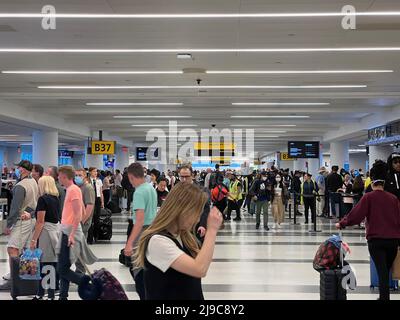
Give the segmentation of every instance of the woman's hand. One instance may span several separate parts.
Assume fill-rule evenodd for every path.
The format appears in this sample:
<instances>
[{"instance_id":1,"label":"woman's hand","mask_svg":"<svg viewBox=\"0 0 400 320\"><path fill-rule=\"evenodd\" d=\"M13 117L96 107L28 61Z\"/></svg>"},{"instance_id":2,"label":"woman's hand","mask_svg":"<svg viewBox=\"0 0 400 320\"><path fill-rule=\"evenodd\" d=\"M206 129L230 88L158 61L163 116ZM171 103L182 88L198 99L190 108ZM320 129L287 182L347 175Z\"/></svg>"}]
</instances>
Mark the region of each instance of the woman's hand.
<instances>
[{"instance_id":1,"label":"woman's hand","mask_svg":"<svg viewBox=\"0 0 400 320\"><path fill-rule=\"evenodd\" d=\"M127 243L124 250L124 255L128 257L131 257L133 254L133 246L134 245L130 244Z\"/></svg>"},{"instance_id":2,"label":"woman's hand","mask_svg":"<svg viewBox=\"0 0 400 320\"><path fill-rule=\"evenodd\" d=\"M73 247L75 244L75 235L71 233L68 239L68 247Z\"/></svg>"},{"instance_id":3,"label":"woman's hand","mask_svg":"<svg viewBox=\"0 0 400 320\"><path fill-rule=\"evenodd\" d=\"M341 228L340 223L336 223L335 226L336 228L340 230Z\"/></svg>"},{"instance_id":4,"label":"woman's hand","mask_svg":"<svg viewBox=\"0 0 400 320\"><path fill-rule=\"evenodd\" d=\"M218 231L222 223L223 219L222 213L215 207L213 207L210 212L209 217L208 215L207 225L209 230L213 230Z\"/></svg>"},{"instance_id":5,"label":"woman's hand","mask_svg":"<svg viewBox=\"0 0 400 320\"><path fill-rule=\"evenodd\" d=\"M37 247L37 240L33 240L33 238L30 243L30 248L31 250L35 250Z\"/></svg>"}]
</instances>

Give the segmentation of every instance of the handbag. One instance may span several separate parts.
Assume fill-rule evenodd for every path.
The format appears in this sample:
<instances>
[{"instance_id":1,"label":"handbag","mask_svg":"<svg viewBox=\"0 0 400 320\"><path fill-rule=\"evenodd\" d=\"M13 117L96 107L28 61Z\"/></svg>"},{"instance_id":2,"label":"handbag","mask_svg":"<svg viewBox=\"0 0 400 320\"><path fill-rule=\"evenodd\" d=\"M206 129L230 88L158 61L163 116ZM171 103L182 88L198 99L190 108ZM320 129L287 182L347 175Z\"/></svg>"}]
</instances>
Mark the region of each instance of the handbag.
<instances>
[{"instance_id":1,"label":"handbag","mask_svg":"<svg viewBox=\"0 0 400 320\"><path fill-rule=\"evenodd\" d=\"M398 249L397 255L393 263L392 268L392 278L395 280L400 280L400 246Z\"/></svg>"}]
</instances>

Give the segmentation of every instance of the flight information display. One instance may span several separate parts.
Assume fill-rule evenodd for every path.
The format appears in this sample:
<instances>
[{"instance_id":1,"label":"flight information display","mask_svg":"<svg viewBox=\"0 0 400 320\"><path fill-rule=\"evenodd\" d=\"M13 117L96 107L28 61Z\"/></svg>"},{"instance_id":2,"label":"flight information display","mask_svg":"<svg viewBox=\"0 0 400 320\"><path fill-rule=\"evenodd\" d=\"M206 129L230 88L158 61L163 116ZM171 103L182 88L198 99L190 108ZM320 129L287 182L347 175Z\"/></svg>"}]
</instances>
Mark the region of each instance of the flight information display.
<instances>
[{"instance_id":1,"label":"flight information display","mask_svg":"<svg viewBox=\"0 0 400 320\"><path fill-rule=\"evenodd\" d=\"M288 144L288 151L289 157L294 158L319 158L319 150L320 142L316 141L289 141Z\"/></svg>"}]
</instances>

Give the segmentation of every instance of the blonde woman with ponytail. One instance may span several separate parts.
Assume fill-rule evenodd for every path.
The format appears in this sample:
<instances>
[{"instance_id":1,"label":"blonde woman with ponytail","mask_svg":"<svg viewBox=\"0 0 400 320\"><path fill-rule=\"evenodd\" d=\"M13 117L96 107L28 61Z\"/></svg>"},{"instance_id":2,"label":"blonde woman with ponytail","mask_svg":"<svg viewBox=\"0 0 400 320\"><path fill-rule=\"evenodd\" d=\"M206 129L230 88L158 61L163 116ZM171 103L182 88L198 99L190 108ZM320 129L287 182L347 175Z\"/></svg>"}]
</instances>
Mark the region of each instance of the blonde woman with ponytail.
<instances>
[{"instance_id":1,"label":"blonde woman with ponytail","mask_svg":"<svg viewBox=\"0 0 400 320\"><path fill-rule=\"evenodd\" d=\"M164 202L159 213L149 228L141 235L135 257L137 266L144 268L144 281L147 300L204 300L201 284L201 278L205 277L213 257L216 237L222 222L222 215L216 207L212 208L207 221L207 232L201 249L194 235L194 230L209 196L197 186L189 183L181 182L174 187Z\"/></svg>"}]
</instances>

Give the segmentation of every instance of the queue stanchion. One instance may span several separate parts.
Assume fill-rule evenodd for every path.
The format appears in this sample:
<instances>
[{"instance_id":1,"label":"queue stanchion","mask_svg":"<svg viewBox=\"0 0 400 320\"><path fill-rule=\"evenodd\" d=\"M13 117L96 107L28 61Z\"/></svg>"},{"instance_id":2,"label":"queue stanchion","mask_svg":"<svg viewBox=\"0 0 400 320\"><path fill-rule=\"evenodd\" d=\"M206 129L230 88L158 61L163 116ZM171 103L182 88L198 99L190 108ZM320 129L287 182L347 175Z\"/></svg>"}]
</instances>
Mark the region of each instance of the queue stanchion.
<instances>
[{"instance_id":1,"label":"queue stanchion","mask_svg":"<svg viewBox=\"0 0 400 320\"><path fill-rule=\"evenodd\" d=\"M289 208L289 218L291 221L292 217L291 218L292 211L292 204L290 203L288 204Z\"/></svg>"},{"instance_id":2,"label":"queue stanchion","mask_svg":"<svg viewBox=\"0 0 400 320\"><path fill-rule=\"evenodd\" d=\"M297 221L296 216L297 216L298 206L296 196L296 192L293 193L294 209L293 217L294 221L294 225L297 225Z\"/></svg>"},{"instance_id":3,"label":"queue stanchion","mask_svg":"<svg viewBox=\"0 0 400 320\"><path fill-rule=\"evenodd\" d=\"M309 232L314 233L322 232L322 230L317 230L317 224L316 219L317 221L316 208L316 201L317 203L316 199L317 195L314 194L314 207L311 214L312 214L313 222L314 220L313 225L313 230L309 230Z\"/></svg>"}]
</instances>

